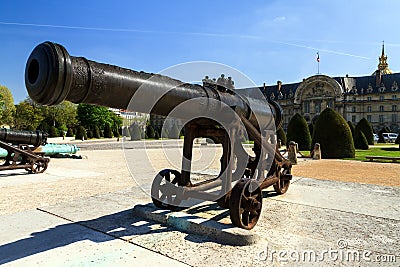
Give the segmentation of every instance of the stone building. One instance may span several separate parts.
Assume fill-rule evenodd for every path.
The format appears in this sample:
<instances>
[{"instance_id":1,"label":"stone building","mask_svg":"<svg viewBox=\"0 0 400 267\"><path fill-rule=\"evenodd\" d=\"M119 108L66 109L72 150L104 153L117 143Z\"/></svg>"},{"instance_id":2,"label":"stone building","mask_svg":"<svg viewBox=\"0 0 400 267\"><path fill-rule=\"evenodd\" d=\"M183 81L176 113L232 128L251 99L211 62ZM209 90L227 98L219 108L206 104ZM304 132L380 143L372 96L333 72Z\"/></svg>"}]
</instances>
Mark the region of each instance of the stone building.
<instances>
[{"instance_id":1,"label":"stone building","mask_svg":"<svg viewBox=\"0 0 400 267\"><path fill-rule=\"evenodd\" d=\"M276 85L259 87L268 98L276 101L282 106L284 113L283 127L286 131L289 120L295 113L299 113L303 115L308 123L314 122L317 117L325 108L330 107L334 109L338 112L347 120L356 124L360 119L365 118L370 122L376 132L386 126L396 133L400 128L400 92L399 88L400 82L400 73L394 73L389 69L386 56L384 50L384 45L382 45L382 52L379 58L378 68L370 76L352 77L348 75L341 77L331 77L324 75L316 75L309 77L298 83L284 84L279 80Z\"/></svg>"}]
</instances>

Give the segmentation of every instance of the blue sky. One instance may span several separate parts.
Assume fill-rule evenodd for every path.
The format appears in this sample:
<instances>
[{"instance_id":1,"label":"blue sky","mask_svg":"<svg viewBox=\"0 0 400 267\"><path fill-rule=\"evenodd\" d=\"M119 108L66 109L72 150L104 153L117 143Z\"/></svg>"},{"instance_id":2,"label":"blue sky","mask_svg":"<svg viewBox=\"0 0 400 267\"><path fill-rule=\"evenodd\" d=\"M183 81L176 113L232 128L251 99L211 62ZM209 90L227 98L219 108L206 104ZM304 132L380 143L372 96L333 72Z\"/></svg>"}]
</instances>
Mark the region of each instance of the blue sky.
<instances>
[{"instance_id":1,"label":"blue sky","mask_svg":"<svg viewBox=\"0 0 400 267\"><path fill-rule=\"evenodd\" d=\"M381 50L381 42L385 39L385 48L390 68L397 73L400 68L400 37L398 33L400 4L398 0L364 1L320 1L316 0L302 1L208 1L159 0L155 1L89 1L49 1L37 0L33 1L5 0L0 2L0 84L9 87L17 103L27 96L24 81L25 64L30 53L37 44L48 40L63 44L72 55L133 69L156 73L176 64L194 61L211 61L228 65L241 71L257 84L275 84L278 79L285 83L296 82L317 73L316 53L321 54L320 73L332 76L348 75L353 76L370 75L376 68Z\"/></svg>"}]
</instances>

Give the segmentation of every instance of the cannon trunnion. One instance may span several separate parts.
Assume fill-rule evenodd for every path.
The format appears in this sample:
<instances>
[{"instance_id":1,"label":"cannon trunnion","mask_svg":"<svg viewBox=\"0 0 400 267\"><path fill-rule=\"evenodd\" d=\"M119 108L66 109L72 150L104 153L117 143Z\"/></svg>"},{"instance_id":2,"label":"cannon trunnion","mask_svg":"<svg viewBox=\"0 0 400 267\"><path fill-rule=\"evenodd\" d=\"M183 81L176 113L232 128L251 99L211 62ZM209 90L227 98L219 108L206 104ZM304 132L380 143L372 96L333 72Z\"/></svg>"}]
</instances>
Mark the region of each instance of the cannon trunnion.
<instances>
[{"instance_id":1,"label":"cannon trunnion","mask_svg":"<svg viewBox=\"0 0 400 267\"><path fill-rule=\"evenodd\" d=\"M184 121L184 141L182 165L181 171L167 169L160 171L153 181L151 189L152 200L157 207L171 209L180 208L185 200L192 198L217 202L221 207L229 208L231 220L234 225L246 229L252 229L259 219L262 207L262 189L272 186L279 195L287 191L292 177L290 162L283 158L275 146L275 129L281 126L282 110L276 102L269 101L261 94L257 94L258 88L250 88L243 90L232 90L219 85L201 85L185 83L162 75L145 73L87 60L86 58L70 56L66 49L60 45L48 41L37 46L32 52L27 62L25 74L25 83L30 97L36 102L46 105L55 105L65 100L77 103L87 103L177 118ZM220 174L216 178L195 183L191 179L191 173L193 142L196 137L206 137L222 145L223 153L220 162ZM242 143L244 135L254 142L254 157L248 154Z\"/></svg>"}]
</instances>

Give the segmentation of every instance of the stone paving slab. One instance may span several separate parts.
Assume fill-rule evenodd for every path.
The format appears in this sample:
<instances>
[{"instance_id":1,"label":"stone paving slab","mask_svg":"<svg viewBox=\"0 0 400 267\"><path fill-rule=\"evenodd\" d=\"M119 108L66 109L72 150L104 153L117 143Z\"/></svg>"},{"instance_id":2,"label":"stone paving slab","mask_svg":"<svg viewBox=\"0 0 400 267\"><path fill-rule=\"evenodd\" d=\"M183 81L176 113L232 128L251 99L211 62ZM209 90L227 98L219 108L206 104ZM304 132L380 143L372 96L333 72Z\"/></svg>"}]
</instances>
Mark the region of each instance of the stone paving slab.
<instances>
[{"instance_id":1,"label":"stone paving slab","mask_svg":"<svg viewBox=\"0 0 400 267\"><path fill-rule=\"evenodd\" d=\"M49 214L39 210L29 210L23 212L1 216L0 221L0 265L11 266L127 266L158 266L162 265L187 266L187 265L154 252L148 250L144 248L100 232Z\"/></svg>"},{"instance_id":2,"label":"stone paving slab","mask_svg":"<svg viewBox=\"0 0 400 267\"><path fill-rule=\"evenodd\" d=\"M56 215L64 218L76 225L104 235L108 238L138 246L176 260L194 266L282 266L360 266L399 266L400 258L400 222L394 210L381 211L379 207L396 209L400 201L400 194L397 188L327 181L302 178L295 178L287 194L279 196L268 190L264 191L263 210L260 220L251 233L260 237L259 242L244 246L236 246L224 244L208 236L178 230L173 227L134 215L133 207L138 204L148 203L150 198L137 188L130 188L120 192L110 193L40 208L41 212L59 219ZM21 236L17 234L29 218L41 216L34 214L23 217L21 213L9 216L7 229L1 229L0 233L9 232L10 238L0 238L0 254L8 245L25 240L27 235ZM229 225L229 212L212 204L205 202L187 213L206 219L212 219L221 224ZM48 228L58 228L51 225L51 219L45 219L35 227L39 229L24 232L57 233ZM56 248L70 256L69 245L81 244L83 238L79 235L78 239ZM377 256L397 256L396 262L382 263L377 261ZM88 236L85 241L100 247L108 242L95 242L93 237ZM51 248L33 256L50 255L56 250ZM94 253L96 249L92 246L84 254ZM364 203L372 204L370 209L362 209ZM19 259L30 263L30 256ZM116 252L107 254L112 260L112 255L121 255ZM1 216L0 226L7 225ZM71 240L67 234L60 239ZM324 254L324 251L334 252L334 255ZM132 265L127 260L120 265ZM365 251L369 257L363 258ZM147 254L143 254L140 259L145 258ZM164 261L162 267L168 264Z\"/></svg>"}]
</instances>

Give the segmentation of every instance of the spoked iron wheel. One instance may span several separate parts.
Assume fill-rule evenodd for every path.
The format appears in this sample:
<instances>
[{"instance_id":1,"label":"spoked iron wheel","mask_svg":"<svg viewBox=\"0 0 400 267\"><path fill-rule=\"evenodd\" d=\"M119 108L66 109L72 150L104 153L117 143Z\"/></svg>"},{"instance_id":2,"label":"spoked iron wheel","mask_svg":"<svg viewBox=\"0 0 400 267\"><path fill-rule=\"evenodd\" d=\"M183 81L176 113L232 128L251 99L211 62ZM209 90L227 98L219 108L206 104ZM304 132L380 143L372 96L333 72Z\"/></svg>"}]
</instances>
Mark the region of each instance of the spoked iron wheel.
<instances>
[{"instance_id":1,"label":"spoked iron wheel","mask_svg":"<svg viewBox=\"0 0 400 267\"><path fill-rule=\"evenodd\" d=\"M229 204L230 216L232 223L234 226L249 230L253 228L257 223L261 213L262 205L262 192L257 182L257 181L248 179L244 180L239 180L232 190Z\"/></svg>"},{"instance_id":2,"label":"spoked iron wheel","mask_svg":"<svg viewBox=\"0 0 400 267\"><path fill-rule=\"evenodd\" d=\"M291 178L292 177L288 169L282 168L278 171L279 177L279 181L275 184L273 186L276 193L280 195L286 193L289 187Z\"/></svg>"},{"instance_id":3,"label":"spoked iron wheel","mask_svg":"<svg viewBox=\"0 0 400 267\"><path fill-rule=\"evenodd\" d=\"M155 206L159 208L172 210L176 210L178 208L181 201L181 198L178 193L178 182L181 176L180 172L176 170L166 169L160 171L157 175L153 181L151 189L151 194L152 200Z\"/></svg>"},{"instance_id":4,"label":"spoked iron wheel","mask_svg":"<svg viewBox=\"0 0 400 267\"><path fill-rule=\"evenodd\" d=\"M32 165L31 170L34 173L43 173L47 168L48 164L45 160L41 159L36 160Z\"/></svg>"}]
</instances>

